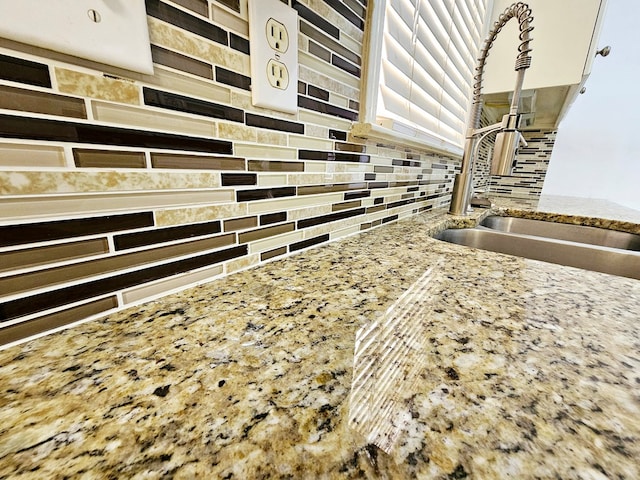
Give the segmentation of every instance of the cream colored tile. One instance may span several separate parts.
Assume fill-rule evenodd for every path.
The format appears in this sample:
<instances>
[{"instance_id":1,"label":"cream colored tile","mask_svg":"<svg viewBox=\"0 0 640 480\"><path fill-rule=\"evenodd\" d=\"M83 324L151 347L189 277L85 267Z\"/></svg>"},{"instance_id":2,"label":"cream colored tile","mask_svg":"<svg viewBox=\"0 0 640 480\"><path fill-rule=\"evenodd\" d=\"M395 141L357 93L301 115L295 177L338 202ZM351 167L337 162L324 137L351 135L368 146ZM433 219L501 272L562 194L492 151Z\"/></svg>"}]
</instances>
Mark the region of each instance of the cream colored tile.
<instances>
[{"instance_id":1,"label":"cream colored tile","mask_svg":"<svg viewBox=\"0 0 640 480\"><path fill-rule=\"evenodd\" d=\"M287 179L287 174L258 174L258 186L283 186L288 184Z\"/></svg>"},{"instance_id":2,"label":"cream colored tile","mask_svg":"<svg viewBox=\"0 0 640 480\"><path fill-rule=\"evenodd\" d=\"M137 211L141 209L198 204L228 203L234 200L236 193L232 190L213 190L209 191L144 193L91 194L83 195L45 195L29 198L5 198L0 205L0 216L9 219L23 219L53 216L128 211Z\"/></svg>"},{"instance_id":3,"label":"cream colored tile","mask_svg":"<svg viewBox=\"0 0 640 480\"><path fill-rule=\"evenodd\" d=\"M288 210L296 208L301 208L309 206L335 203L343 201L343 193L334 193L336 194L316 195L262 201L250 202L248 206L248 210L250 214L266 213L270 212Z\"/></svg>"},{"instance_id":4,"label":"cream colored tile","mask_svg":"<svg viewBox=\"0 0 640 480\"><path fill-rule=\"evenodd\" d=\"M340 44L350 50L358 54L362 57L361 53L362 51L362 38L361 36L362 32L356 28L355 32L360 39L355 38L341 30L340 37ZM362 63L364 64L365 60L363 58Z\"/></svg>"},{"instance_id":5,"label":"cream colored tile","mask_svg":"<svg viewBox=\"0 0 640 480\"><path fill-rule=\"evenodd\" d=\"M204 120L195 119L184 116L169 114L157 109L152 110L150 109L131 107L97 101L91 101L94 118L101 121L168 131L172 132L209 136L215 136L215 122Z\"/></svg>"},{"instance_id":6,"label":"cream colored tile","mask_svg":"<svg viewBox=\"0 0 640 480\"><path fill-rule=\"evenodd\" d=\"M349 99L346 97L330 92L329 101L332 105L335 105L344 108L348 108L349 106Z\"/></svg>"},{"instance_id":7,"label":"cream colored tile","mask_svg":"<svg viewBox=\"0 0 640 480\"><path fill-rule=\"evenodd\" d=\"M252 254L263 252L298 241L303 239L303 234L299 231L295 231L293 232L284 234L256 241L249 244L249 253Z\"/></svg>"},{"instance_id":8,"label":"cream colored tile","mask_svg":"<svg viewBox=\"0 0 640 480\"><path fill-rule=\"evenodd\" d=\"M332 213L332 206L329 204L325 205L321 205L312 207L290 210L288 213L288 219L293 221Z\"/></svg>"},{"instance_id":9,"label":"cream colored tile","mask_svg":"<svg viewBox=\"0 0 640 480\"><path fill-rule=\"evenodd\" d=\"M363 42L364 33L344 17L322 0L305 0L301 1L319 15L334 25L338 27L340 31L349 35L361 43ZM360 52L356 51L354 52L358 53Z\"/></svg>"},{"instance_id":10,"label":"cream colored tile","mask_svg":"<svg viewBox=\"0 0 640 480\"><path fill-rule=\"evenodd\" d=\"M7 195L23 195L100 192L126 191L165 190L214 188L220 186L220 173L162 172L82 171L50 172L24 171L4 172L0 171L0 194Z\"/></svg>"},{"instance_id":11,"label":"cream colored tile","mask_svg":"<svg viewBox=\"0 0 640 480\"><path fill-rule=\"evenodd\" d=\"M155 211L155 220L157 226L167 226L184 224L199 223L215 220L240 217L247 215L247 203L229 203L231 204L201 206L161 210Z\"/></svg>"},{"instance_id":12,"label":"cream colored tile","mask_svg":"<svg viewBox=\"0 0 640 480\"><path fill-rule=\"evenodd\" d=\"M248 21L220 7L214 3L211 2L211 20L227 29L248 37L249 33Z\"/></svg>"},{"instance_id":13,"label":"cream colored tile","mask_svg":"<svg viewBox=\"0 0 640 480\"><path fill-rule=\"evenodd\" d=\"M384 157L379 155L375 155L370 157L370 164L374 165L385 166L392 166L393 162L393 155L392 155L388 157Z\"/></svg>"},{"instance_id":14,"label":"cream colored tile","mask_svg":"<svg viewBox=\"0 0 640 480\"><path fill-rule=\"evenodd\" d=\"M136 105L140 104L140 91L139 86L132 82L79 72L59 67L55 67L55 74L59 91L75 95L82 96L110 101Z\"/></svg>"},{"instance_id":15,"label":"cream colored tile","mask_svg":"<svg viewBox=\"0 0 640 480\"><path fill-rule=\"evenodd\" d=\"M324 174L306 173L304 174L289 174L288 183L291 185L316 185L329 183L330 184L357 182L364 182L364 175L359 173L329 174Z\"/></svg>"},{"instance_id":16,"label":"cream colored tile","mask_svg":"<svg viewBox=\"0 0 640 480\"><path fill-rule=\"evenodd\" d=\"M235 145L234 152L235 155L240 156L249 157L253 159L275 159L282 160L297 159L297 150L289 148L247 144L239 143Z\"/></svg>"},{"instance_id":17,"label":"cream colored tile","mask_svg":"<svg viewBox=\"0 0 640 480\"><path fill-rule=\"evenodd\" d=\"M65 157L63 148L57 147L40 145L9 143L0 143L0 166L7 166L11 167L15 166L24 167L65 167Z\"/></svg>"},{"instance_id":18,"label":"cream colored tile","mask_svg":"<svg viewBox=\"0 0 640 480\"><path fill-rule=\"evenodd\" d=\"M327 173L340 172L354 172L352 173L360 172L365 173L374 171L374 166L370 164L366 164L349 162L329 162L327 165Z\"/></svg>"},{"instance_id":19,"label":"cream colored tile","mask_svg":"<svg viewBox=\"0 0 640 480\"><path fill-rule=\"evenodd\" d=\"M287 138L287 134L276 132L260 129L258 129L257 135L257 139L258 143L265 145L272 145L287 146L288 143Z\"/></svg>"},{"instance_id":20,"label":"cream colored tile","mask_svg":"<svg viewBox=\"0 0 640 480\"><path fill-rule=\"evenodd\" d=\"M154 64L154 71L155 73L150 82L154 85L166 88L183 93L188 94L195 95L204 99L220 102L227 104L231 102L231 90L221 86L183 74L169 70Z\"/></svg>"},{"instance_id":21,"label":"cream colored tile","mask_svg":"<svg viewBox=\"0 0 640 480\"><path fill-rule=\"evenodd\" d=\"M331 150L333 149L333 142L329 140L319 139L311 137L306 136L294 135L289 135L289 146L304 149Z\"/></svg>"},{"instance_id":22,"label":"cream colored tile","mask_svg":"<svg viewBox=\"0 0 640 480\"><path fill-rule=\"evenodd\" d=\"M325 171L327 167L328 166L326 162L318 161L307 161L309 162L305 162L305 172L325 172Z\"/></svg>"},{"instance_id":23,"label":"cream colored tile","mask_svg":"<svg viewBox=\"0 0 640 480\"><path fill-rule=\"evenodd\" d=\"M122 296L124 303L128 304L165 294L212 279L222 274L224 269L222 265L215 265L217 266L207 268L194 272L169 278L168 280L163 280L143 285L142 287L138 287L123 291Z\"/></svg>"},{"instance_id":24,"label":"cream colored tile","mask_svg":"<svg viewBox=\"0 0 640 480\"><path fill-rule=\"evenodd\" d=\"M311 83L317 86L353 99L358 99L361 86L359 79L334 66L329 64L318 58L301 50L299 53L299 79L303 81Z\"/></svg>"},{"instance_id":25,"label":"cream colored tile","mask_svg":"<svg viewBox=\"0 0 640 480\"><path fill-rule=\"evenodd\" d=\"M306 123L310 123L327 127L332 129L343 130L350 130L352 123L351 121L328 115L318 113L308 110L300 110L298 114L299 121Z\"/></svg>"},{"instance_id":26,"label":"cream colored tile","mask_svg":"<svg viewBox=\"0 0 640 480\"><path fill-rule=\"evenodd\" d=\"M256 114L293 121L297 121L297 115L264 108L255 106L253 107L251 95L242 93L237 91L231 91L231 102L232 106L246 110Z\"/></svg>"},{"instance_id":27,"label":"cream colored tile","mask_svg":"<svg viewBox=\"0 0 640 480\"><path fill-rule=\"evenodd\" d=\"M249 255L238 259L232 260L224 264L226 273L229 274L241 270L245 269L258 264L260 261L260 254L251 254Z\"/></svg>"},{"instance_id":28,"label":"cream colored tile","mask_svg":"<svg viewBox=\"0 0 640 480\"><path fill-rule=\"evenodd\" d=\"M357 226L366 221L363 217L359 216L357 217L353 217L338 221L320 225L303 230L305 240L306 239L329 233L357 225Z\"/></svg>"},{"instance_id":29,"label":"cream colored tile","mask_svg":"<svg viewBox=\"0 0 640 480\"><path fill-rule=\"evenodd\" d=\"M341 238L360 232L360 221L358 224L344 229L332 232L331 232L330 236L331 240L335 240Z\"/></svg>"},{"instance_id":30,"label":"cream colored tile","mask_svg":"<svg viewBox=\"0 0 640 480\"><path fill-rule=\"evenodd\" d=\"M328 128L316 125L306 125L305 130L306 136L318 138L323 139L329 139L329 130Z\"/></svg>"},{"instance_id":31,"label":"cream colored tile","mask_svg":"<svg viewBox=\"0 0 640 480\"><path fill-rule=\"evenodd\" d=\"M176 27L152 17L148 17L149 29L149 34L151 43L169 48L182 53L188 56L192 56L213 64L223 66L229 69L248 76L250 75L249 56L234 51L228 48L198 36L189 33L182 29Z\"/></svg>"},{"instance_id":32,"label":"cream colored tile","mask_svg":"<svg viewBox=\"0 0 640 480\"><path fill-rule=\"evenodd\" d=\"M256 142L257 138L257 129L253 127L249 127L238 123L226 123L220 122L218 125L218 134L220 138L234 140L238 140L252 142Z\"/></svg>"}]
</instances>

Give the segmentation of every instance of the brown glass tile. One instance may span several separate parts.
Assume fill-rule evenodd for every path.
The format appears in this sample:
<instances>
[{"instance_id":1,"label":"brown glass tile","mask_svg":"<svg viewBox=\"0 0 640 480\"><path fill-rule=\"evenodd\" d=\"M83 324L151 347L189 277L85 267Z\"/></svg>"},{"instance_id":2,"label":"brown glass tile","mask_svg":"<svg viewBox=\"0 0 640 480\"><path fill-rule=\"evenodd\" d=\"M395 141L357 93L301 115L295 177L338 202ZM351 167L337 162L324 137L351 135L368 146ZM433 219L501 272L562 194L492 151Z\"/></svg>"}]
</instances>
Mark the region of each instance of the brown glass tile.
<instances>
[{"instance_id":1,"label":"brown glass tile","mask_svg":"<svg viewBox=\"0 0 640 480\"><path fill-rule=\"evenodd\" d=\"M224 228L225 232L240 230L256 227L258 224L256 215L251 217L246 217L237 219L227 220L224 221Z\"/></svg>"},{"instance_id":2,"label":"brown glass tile","mask_svg":"<svg viewBox=\"0 0 640 480\"><path fill-rule=\"evenodd\" d=\"M268 259L273 258L277 256L283 255L287 253L287 247L282 247L261 253L261 261L264 261Z\"/></svg>"},{"instance_id":3,"label":"brown glass tile","mask_svg":"<svg viewBox=\"0 0 640 480\"><path fill-rule=\"evenodd\" d=\"M375 181L377 177L377 174L373 173L365 173L365 181Z\"/></svg>"},{"instance_id":4,"label":"brown glass tile","mask_svg":"<svg viewBox=\"0 0 640 480\"><path fill-rule=\"evenodd\" d=\"M328 21L323 16L319 15L296 0L293 0L292 7L297 10L300 17L303 18L317 27L321 30L338 40L340 39L340 30L334 25Z\"/></svg>"},{"instance_id":5,"label":"brown glass tile","mask_svg":"<svg viewBox=\"0 0 640 480\"><path fill-rule=\"evenodd\" d=\"M216 66L216 81L218 82L246 90L250 90L251 86L251 78L235 72Z\"/></svg>"},{"instance_id":6,"label":"brown glass tile","mask_svg":"<svg viewBox=\"0 0 640 480\"><path fill-rule=\"evenodd\" d=\"M41 288L83 279L98 275L112 273L125 268L142 267L146 264L179 256L191 254L210 249L218 248L235 243L235 234L230 234L199 240L132 253L110 257L57 267L45 270L10 276L0 279L0 290L6 294L12 294L24 292L37 288Z\"/></svg>"},{"instance_id":7,"label":"brown glass tile","mask_svg":"<svg viewBox=\"0 0 640 480\"><path fill-rule=\"evenodd\" d=\"M54 240L140 228L153 226L153 214L149 212L120 215L113 215L80 219L66 220L16 225L0 226L0 246L9 246Z\"/></svg>"},{"instance_id":8,"label":"brown glass tile","mask_svg":"<svg viewBox=\"0 0 640 480\"><path fill-rule=\"evenodd\" d=\"M345 18L350 22L361 30L364 30L364 17L360 17L349 8L347 6L342 0L324 0L324 2L333 8Z\"/></svg>"},{"instance_id":9,"label":"brown glass tile","mask_svg":"<svg viewBox=\"0 0 640 480\"><path fill-rule=\"evenodd\" d=\"M279 213L265 214L260 216L260 225L265 225L283 222L287 220L287 212L277 212Z\"/></svg>"},{"instance_id":10,"label":"brown glass tile","mask_svg":"<svg viewBox=\"0 0 640 480\"><path fill-rule=\"evenodd\" d=\"M248 160L248 171L267 172L304 172L304 162L269 161L263 160Z\"/></svg>"},{"instance_id":11,"label":"brown glass tile","mask_svg":"<svg viewBox=\"0 0 640 480\"><path fill-rule=\"evenodd\" d=\"M395 166L415 167L419 167L422 165L420 161L416 161L399 159L393 159L391 163Z\"/></svg>"},{"instance_id":12,"label":"brown glass tile","mask_svg":"<svg viewBox=\"0 0 640 480\"><path fill-rule=\"evenodd\" d=\"M139 270L63 288L17 299L0 304L0 322L43 311L64 305L117 291L207 266L247 255L248 249L246 245L241 245L230 248L172 262L145 268Z\"/></svg>"},{"instance_id":13,"label":"brown glass tile","mask_svg":"<svg viewBox=\"0 0 640 480\"><path fill-rule=\"evenodd\" d=\"M214 0L217 2L228 7L229 8L236 11L240 14L240 1L238 0Z\"/></svg>"},{"instance_id":14,"label":"brown glass tile","mask_svg":"<svg viewBox=\"0 0 640 480\"><path fill-rule=\"evenodd\" d=\"M356 201L345 202L341 203L332 205L332 210L333 212L350 209L360 207L362 202L358 200Z\"/></svg>"},{"instance_id":15,"label":"brown glass tile","mask_svg":"<svg viewBox=\"0 0 640 480\"><path fill-rule=\"evenodd\" d=\"M293 252L299 250L321 243L328 241L330 237L328 233L320 236L294 243L289 246L289 251Z\"/></svg>"},{"instance_id":16,"label":"brown glass tile","mask_svg":"<svg viewBox=\"0 0 640 480\"><path fill-rule=\"evenodd\" d=\"M397 220L398 220L399 216L398 215L394 215L392 216L386 217L383 219L381 221L382 224Z\"/></svg>"},{"instance_id":17,"label":"brown glass tile","mask_svg":"<svg viewBox=\"0 0 640 480\"><path fill-rule=\"evenodd\" d=\"M245 243L289 232L295 230L295 225L294 222L285 224L269 227L262 228L238 234L239 239L239 243Z\"/></svg>"},{"instance_id":18,"label":"brown glass tile","mask_svg":"<svg viewBox=\"0 0 640 480\"><path fill-rule=\"evenodd\" d=\"M253 185L257 184L257 174L239 173L224 173L221 175L222 179L222 186L232 186Z\"/></svg>"},{"instance_id":19,"label":"brown glass tile","mask_svg":"<svg viewBox=\"0 0 640 480\"><path fill-rule=\"evenodd\" d=\"M143 152L112 151L108 150L78 149L73 149L74 162L77 167L92 168L146 168L145 156Z\"/></svg>"},{"instance_id":20,"label":"brown glass tile","mask_svg":"<svg viewBox=\"0 0 640 480\"><path fill-rule=\"evenodd\" d=\"M387 208L383 205L377 205L379 206L369 207L366 210L367 215L368 214L378 212L386 209Z\"/></svg>"},{"instance_id":21,"label":"brown glass tile","mask_svg":"<svg viewBox=\"0 0 640 480\"><path fill-rule=\"evenodd\" d=\"M250 44L248 40L232 32L229 33L230 45L231 48L246 54L249 55L250 53Z\"/></svg>"},{"instance_id":22,"label":"brown glass tile","mask_svg":"<svg viewBox=\"0 0 640 480\"><path fill-rule=\"evenodd\" d=\"M185 239L214 234L221 232L221 225L219 221L200 223L157 229L114 236L114 243L116 250L121 250Z\"/></svg>"},{"instance_id":23,"label":"brown glass tile","mask_svg":"<svg viewBox=\"0 0 640 480\"><path fill-rule=\"evenodd\" d=\"M233 154L233 146L231 142L214 139L141 130L121 128L70 122L5 115L0 114L0 137L11 138L96 144L175 150L223 154Z\"/></svg>"},{"instance_id":24,"label":"brown glass tile","mask_svg":"<svg viewBox=\"0 0 640 480\"><path fill-rule=\"evenodd\" d=\"M335 142L335 149L339 151L351 152L362 153L366 152L366 145L339 142Z\"/></svg>"},{"instance_id":25,"label":"brown glass tile","mask_svg":"<svg viewBox=\"0 0 640 480\"><path fill-rule=\"evenodd\" d=\"M304 124L268 117L247 113L246 116L246 125L255 127L287 132L300 134L304 134Z\"/></svg>"},{"instance_id":26,"label":"brown glass tile","mask_svg":"<svg viewBox=\"0 0 640 480\"><path fill-rule=\"evenodd\" d=\"M368 188L373 189L383 188L387 188L391 186L390 185L389 182L369 182L368 184Z\"/></svg>"},{"instance_id":27,"label":"brown glass tile","mask_svg":"<svg viewBox=\"0 0 640 480\"><path fill-rule=\"evenodd\" d=\"M0 271L5 271L14 270L20 268L29 268L56 262L66 261L108 253L109 247L106 238L99 238L61 244L17 250L0 253Z\"/></svg>"},{"instance_id":28,"label":"brown glass tile","mask_svg":"<svg viewBox=\"0 0 640 480\"><path fill-rule=\"evenodd\" d=\"M298 93L301 94L306 94L306 92L307 84L301 81L298 81Z\"/></svg>"},{"instance_id":29,"label":"brown glass tile","mask_svg":"<svg viewBox=\"0 0 640 480\"><path fill-rule=\"evenodd\" d=\"M332 104L326 103L310 98L302 96L298 96L298 105L300 108L304 108L321 113L339 117L349 120L354 121L358 119L359 113L339 107Z\"/></svg>"},{"instance_id":30,"label":"brown glass tile","mask_svg":"<svg viewBox=\"0 0 640 480\"><path fill-rule=\"evenodd\" d=\"M75 98L43 92L39 92L8 86L0 86L0 108L12 110L63 116L77 118L87 118L84 100Z\"/></svg>"},{"instance_id":31,"label":"brown glass tile","mask_svg":"<svg viewBox=\"0 0 640 480\"><path fill-rule=\"evenodd\" d=\"M356 101L350 99L349 102L349 109L359 111L360 107L360 103Z\"/></svg>"},{"instance_id":32,"label":"brown glass tile","mask_svg":"<svg viewBox=\"0 0 640 480\"><path fill-rule=\"evenodd\" d=\"M329 138L334 140L345 141L347 140L347 132L331 129L329 131Z\"/></svg>"},{"instance_id":33,"label":"brown glass tile","mask_svg":"<svg viewBox=\"0 0 640 480\"><path fill-rule=\"evenodd\" d=\"M344 4L348 6L352 11L356 13L357 16L364 19L366 15L366 12L363 6L359 1L355 0L343 0Z\"/></svg>"},{"instance_id":34,"label":"brown glass tile","mask_svg":"<svg viewBox=\"0 0 640 480\"><path fill-rule=\"evenodd\" d=\"M304 21L300 21L300 33L301 33L314 40L331 51L339 54L357 65L361 65L361 58L355 53L350 50L334 39L322 33L315 27L303 20Z\"/></svg>"},{"instance_id":35,"label":"brown glass tile","mask_svg":"<svg viewBox=\"0 0 640 480\"><path fill-rule=\"evenodd\" d=\"M346 201L354 199L368 197L371 195L371 191L367 190L363 191L349 192L344 193L344 200Z\"/></svg>"},{"instance_id":36,"label":"brown glass tile","mask_svg":"<svg viewBox=\"0 0 640 480\"><path fill-rule=\"evenodd\" d=\"M229 157L202 156L173 154L151 153L151 163L154 168L181 169L201 169L224 170L245 170L245 158Z\"/></svg>"},{"instance_id":37,"label":"brown glass tile","mask_svg":"<svg viewBox=\"0 0 640 480\"><path fill-rule=\"evenodd\" d=\"M337 55L333 54L332 56L331 63L335 66L348 73L356 77L360 78L361 74L360 68L345 60Z\"/></svg>"},{"instance_id":38,"label":"brown glass tile","mask_svg":"<svg viewBox=\"0 0 640 480\"><path fill-rule=\"evenodd\" d=\"M391 166L376 166L378 165L374 166L374 172L377 173L392 173L394 172L394 168Z\"/></svg>"},{"instance_id":39,"label":"brown glass tile","mask_svg":"<svg viewBox=\"0 0 640 480\"><path fill-rule=\"evenodd\" d=\"M143 86L143 91L144 101L146 105L194 114L219 119L237 122L245 122L245 114L243 110L203 100L149 88Z\"/></svg>"},{"instance_id":40,"label":"brown glass tile","mask_svg":"<svg viewBox=\"0 0 640 480\"><path fill-rule=\"evenodd\" d=\"M159 47L155 45L151 45L152 57L154 63L163 65L195 75L212 80L213 78L213 70L212 65L178 53Z\"/></svg>"},{"instance_id":41,"label":"brown glass tile","mask_svg":"<svg viewBox=\"0 0 640 480\"><path fill-rule=\"evenodd\" d=\"M379 197L374 199L374 205L376 205L384 203L384 199L383 197Z\"/></svg>"},{"instance_id":42,"label":"brown glass tile","mask_svg":"<svg viewBox=\"0 0 640 480\"><path fill-rule=\"evenodd\" d=\"M34 319L19 323L0 329L0 345L4 345L19 340L81 320L89 317L112 309L118 306L117 298L114 295L106 298L101 299L48 315L45 315Z\"/></svg>"},{"instance_id":43,"label":"brown glass tile","mask_svg":"<svg viewBox=\"0 0 640 480\"><path fill-rule=\"evenodd\" d=\"M180 5L199 14L208 18L208 2L205 0L173 0L173 2Z\"/></svg>"},{"instance_id":44,"label":"brown glass tile","mask_svg":"<svg viewBox=\"0 0 640 480\"><path fill-rule=\"evenodd\" d=\"M347 153L322 151L301 149L298 153L298 158L302 160L340 161L341 162L370 163L370 155Z\"/></svg>"},{"instance_id":45,"label":"brown glass tile","mask_svg":"<svg viewBox=\"0 0 640 480\"><path fill-rule=\"evenodd\" d=\"M225 45L229 44L227 31L209 22L189 14L183 11L157 0L145 0L146 10L148 15L184 29L218 43Z\"/></svg>"},{"instance_id":46,"label":"brown glass tile","mask_svg":"<svg viewBox=\"0 0 640 480\"><path fill-rule=\"evenodd\" d=\"M237 201L240 202L269 199L292 196L296 196L296 187L281 187L279 188L271 188L251 190L244 190L236 192Z\"/></svg>"},{"instance_id":47,"label":"brown glass tile","mask_svg":"<svg viewBox=\"0 0 640 480\"><path fill-rule=\"evenodd\" d=\"M359 208L351 210L342 211L326 215L310 218L299 220L297 223L297 227L300 229L318 225L352 217L364 214L366 210L365 208Z\"/></svg>"},{"instance_id":48,"label":"brown glass tile","mask_svg":"<svg viewBox=\"0 0 640 480\"><path fill-rule=\"evenodd\" d=\"M51 88L51 83L49 69L47 65L4 55L0 55L0 79L33 85L37 86Z\"/></svg>"},{"instance_id":49,"label":"brown glass tile","mask_svg":"<svg viewBox=\"0 0 640 480\"><path fill-rule=\"evenodd\" d=\"M329 193L342 191L349 190L355 190L368 188L366 182L356 182L358 183L340 184L314 185L315 186L304 186L298 187L298 195L307 195Z\"/></svg>"},{"instance_id":50,"label":"brown glass tile","mask_svg":"<svg viewBox=\"0 0 640 480\"><path fill-rule=\"evenodd\" d=\"M318 98L322 100L327 101L329 100L329 93L328 91L314 86L310 84L308 86L308 95Z\"/></svg>"},{"instance_id":51,"label":"brown glass tile","mask_svg":"<svg viewBox=\"0 0 640 480\"><path fill-rule=\"evenodd\" d=\"M389 209L407 205L410 204L415 203L415 199L411 198L413 199L407 199L394 202L387 204L387 208Z\"/></svg>"}]
</instances>

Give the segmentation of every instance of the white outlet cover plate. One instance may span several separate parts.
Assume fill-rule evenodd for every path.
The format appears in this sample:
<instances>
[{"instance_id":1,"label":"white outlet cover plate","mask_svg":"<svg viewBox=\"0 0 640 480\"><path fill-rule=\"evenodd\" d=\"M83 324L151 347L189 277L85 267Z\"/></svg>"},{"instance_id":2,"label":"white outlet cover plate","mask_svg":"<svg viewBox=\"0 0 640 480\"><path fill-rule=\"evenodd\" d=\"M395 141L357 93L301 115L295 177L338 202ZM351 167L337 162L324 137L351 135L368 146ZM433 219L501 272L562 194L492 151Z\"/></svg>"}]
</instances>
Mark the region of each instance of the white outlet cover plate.
<instances>
[{"instance_id":1,"label":"white outlet cover plate","mask_svg":"<svg viewBox=\"0 0 640 480\"><path fill-rule=\"evenodd\" d=\"M48 49L141 73L153 74L153 69L144 0L0 0L0 37ZM101 21L95 22L90 17L89 10L97 11Z\"/></svg>"},{"instance_id":2,"label":"white outlet cover plate","mask_svg":"<svg viewBox=\"0 0 640 480\"><path fill-rule=\"evenodd\" d=\"M249 0L249 24L252 102L256 106L289 113L297 113L298 69L298 18L297 11L278 0ZM288 32L289 46L285 52L278 52L271 48L267 40L266 24L271 17L284 25ZM269 83L267 75L267 65L271 59L281 62L286 66L289 76L289 82L286 89L279 89L274 87Z\"/></svg>"}]
</instances>

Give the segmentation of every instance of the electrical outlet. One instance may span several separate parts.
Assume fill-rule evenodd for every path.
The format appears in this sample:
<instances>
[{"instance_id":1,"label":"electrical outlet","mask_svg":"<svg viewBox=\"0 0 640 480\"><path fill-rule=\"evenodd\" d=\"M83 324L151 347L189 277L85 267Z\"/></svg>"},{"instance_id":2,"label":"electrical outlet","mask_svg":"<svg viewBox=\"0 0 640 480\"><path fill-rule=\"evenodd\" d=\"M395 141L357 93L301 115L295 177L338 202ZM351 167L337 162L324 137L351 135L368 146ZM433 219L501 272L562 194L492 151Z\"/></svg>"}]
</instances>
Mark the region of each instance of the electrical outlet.
<instances>
[{"instance_id":1,"label":"electrical outlet","mask_svg":"<svg viewBox=\"0 0 640 480\"><path fill-rule=\"evenodd\" d=\"M269 84L273 87L282 90L286 90L289 85L289 74L285 64L277 61L277 60L270 59L267 65L267 76Z\"/></svg>"},{"instance_id":2,"label":"electrical outlet","mask_svg":"<svg viewBox=\"0 0 640 480\"><path fill-rule=\"evenodd\" d=\"M252 103L257 106L290 113L297 113L298 55L297 41L298 35L298 16L297 11L279 0L249 0L249 27Z\"/></svg>"},{"instance_id":3,"label":"electrical outlet","mask_svg":"<svg viewBox=\"0 0 640 480\"><path fill-rule=\"evenodd\" d=\"M271 48L281 53L285 53L289 46L289 38L287 30L283 24L272 18L270 18L266 24L266 38Z\"/></svg>"}]
</instances>

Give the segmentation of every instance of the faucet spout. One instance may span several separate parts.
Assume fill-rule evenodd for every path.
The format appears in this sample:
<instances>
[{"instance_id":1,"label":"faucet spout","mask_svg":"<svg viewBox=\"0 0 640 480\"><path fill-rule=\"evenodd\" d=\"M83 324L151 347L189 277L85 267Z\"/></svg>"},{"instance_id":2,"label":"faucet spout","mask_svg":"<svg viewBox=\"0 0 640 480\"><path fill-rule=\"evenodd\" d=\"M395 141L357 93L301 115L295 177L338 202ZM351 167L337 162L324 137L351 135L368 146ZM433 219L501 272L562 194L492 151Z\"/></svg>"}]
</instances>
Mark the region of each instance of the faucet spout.
<instances>
[{"instance_id":1,"label":"faucet spout","mask_svg":"<svg viewBox=\"0 0 640 480\"><path fill-rule=\"evenodd\" d=\"M488 54L499 32L510 19L516 18L519 24L520 40L515 65L517 76L509 114L505 115L502 122L491 131L500 131L497 138L492 161L492 174L510 174L516 150L522 136L518 130L519 126L519 104L525 70L531 65L530 46L533 16L531 10L527 4L522 2L518 2L513 4L502 13L494 24L483 45L475 69L473 95L460 173L455 178L449 214L464 215L470 211L471 186L474 163L480 141L486 134L486 129L480 128L480 118L482 107L481 91L485 65Z\"/></svg>"}]
</instances>

